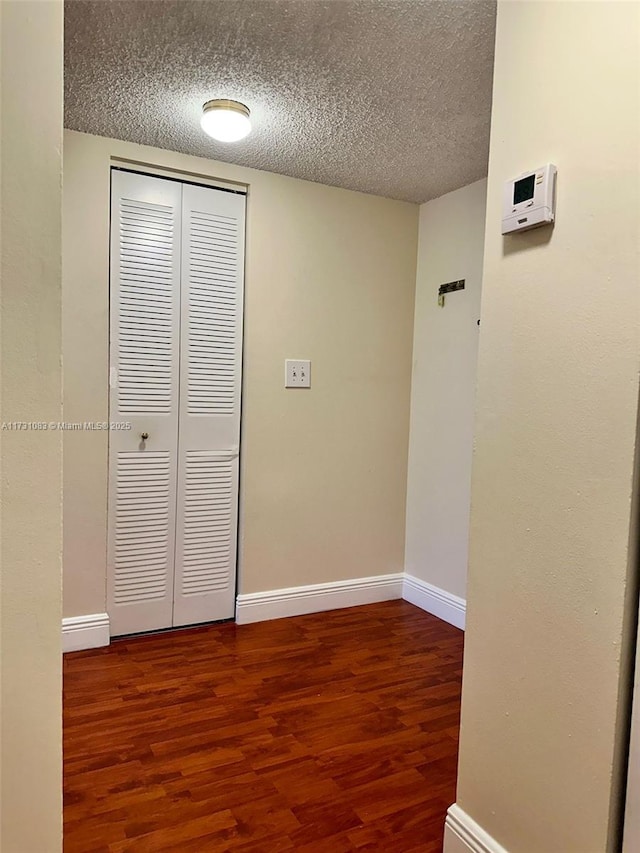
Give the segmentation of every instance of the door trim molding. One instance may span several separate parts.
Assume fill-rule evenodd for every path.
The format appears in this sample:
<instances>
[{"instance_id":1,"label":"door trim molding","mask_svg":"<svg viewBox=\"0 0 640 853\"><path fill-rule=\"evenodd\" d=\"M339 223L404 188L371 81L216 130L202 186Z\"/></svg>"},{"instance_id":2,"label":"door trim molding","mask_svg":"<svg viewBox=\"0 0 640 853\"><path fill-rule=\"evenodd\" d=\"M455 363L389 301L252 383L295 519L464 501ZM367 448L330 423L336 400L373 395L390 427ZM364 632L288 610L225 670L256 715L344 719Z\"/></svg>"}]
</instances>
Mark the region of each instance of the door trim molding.
<instances>
[{"instance_id":1,"label":"door trim molding","mask_svg":"<svg viewBox=\"0 0 640 853\"><path fill-rule=\"evenodd\" d=\"M273 590L237 596L236 619L237 624L244 624L312 613L382 601L402 598L403 572L385 575L372 576L341 581Z\"/></svg>"},{"instance_id":2,"label":"door trim molding","mask_svg":"<svg viewBox=\"0 0 640 853\"><path fill-rule=\"evenodd\" d=\"M109 617L107 613L99 613L67 618L62 619L62 652L69 652L106 646L110 645L110 638Z\"/></svg>"},{"instance_id":3,"label":"door trim molding","mask_svg":"<svg viewBox=\"0 0 640 853\"><path fill-rule=\"evenodd\" d=\"M198 173L181 170L166 166L159 166L144 162L112 155L110 159L110 168L122 171L129 172L176 181L180 183L194 185L247 195L248 191L248 184L231 180L220 179Z\"/></svg>"}]
</instances>

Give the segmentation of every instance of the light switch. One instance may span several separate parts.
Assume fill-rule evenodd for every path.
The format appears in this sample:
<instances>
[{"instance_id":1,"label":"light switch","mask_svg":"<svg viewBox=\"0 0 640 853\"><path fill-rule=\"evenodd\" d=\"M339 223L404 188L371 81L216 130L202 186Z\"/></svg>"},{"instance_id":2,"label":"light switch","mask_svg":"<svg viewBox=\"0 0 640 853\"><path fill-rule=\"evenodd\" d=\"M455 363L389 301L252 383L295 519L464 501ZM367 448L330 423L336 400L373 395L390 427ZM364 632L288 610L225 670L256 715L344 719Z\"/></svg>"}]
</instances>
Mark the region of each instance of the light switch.
<instances>
[{"instance_id":1,"label":"light switch","mask_svg":"<svg viewBox=\"0 0 640 853\"><path fill-rule=\"evenodd\" d=\"M285 388L310 388L310 360L288 359L285 362Z\"/></svg>"}]
</instances>

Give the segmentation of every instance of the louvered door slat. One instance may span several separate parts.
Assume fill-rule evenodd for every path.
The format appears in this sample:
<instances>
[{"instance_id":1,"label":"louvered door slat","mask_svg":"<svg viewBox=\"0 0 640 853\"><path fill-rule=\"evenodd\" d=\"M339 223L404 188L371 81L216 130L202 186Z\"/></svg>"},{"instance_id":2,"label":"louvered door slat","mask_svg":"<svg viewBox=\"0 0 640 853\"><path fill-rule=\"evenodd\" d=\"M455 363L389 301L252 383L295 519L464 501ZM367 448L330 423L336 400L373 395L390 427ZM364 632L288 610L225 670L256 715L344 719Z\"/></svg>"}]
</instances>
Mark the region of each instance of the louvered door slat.
<instances>
[{"instance_id":1,"label":"louvered door slat","mask_svg":"<svg viewBox=\"0 0 640 853\"><path fill-rule=\"evenodd\" d=\"M174 624L180 625L233 617L235 608L238 482L238 447L239 443L245 200L243 196L185 185L183 192L183 245L180 440L174 604Z\"/></svg>"},{"instance_id":2,"label":"louvered door slat","mask_svg":"<svg viewBox=\"0 0 640 853\"><path fill-rule=\"evenodd\" d=\"M178 417L181 206L182 192L179 183L116 171L112 175L111 294L111 362L116 383L111 390L111 420L131 422L131 429L110 432L109 534L108 539L108 604L112 634L117 635L167 627L172 624L174 570ZM149 433L149 440L141 442L141 433Z\"/></svg>"},{"instance_id":3,"label":"louvered door slat","mask_svg":"<svg viewBox=\"0 0 640 853\"><path fill-rule=\"evenodd\" d=\"M229 563L232 554L235 531L231 529L232 511L232 502L235 498L232 465L233 461L220 461L199 452L187 452L184 498L185 502L184 514L185 528L182 535L182 553L184 566L182 574L181 594L187 596L228 589L232 581L229 571ZM213 518L221 519L216 527L206 524Z\"/></svg>"},{"instance_id":4,"label":"louvered door slat","mask_svg":"<svg viewBox=\"0 0 640 853\"><path fill-rule=\"evenodd\" d=\"M170 352L173 343L174 321L176 235L179 231L180 209L174 204L159 205L119 195L119 245L117 276L124 274L133 285L117 291L118 300L116 329L119 350L118 369L118 411L120 415L143 415L147 412L170 414L173 403L174 366L169 359L163 367L156 371L156 381L151 382L130 362L130 352L144 353L146 348L156 353L160 348ZM154 180L124 174L124 182L133 185ZM146 283L145 288L135 288L136 280L142 274Z\"/></svg>"},{"instance_id":5,"label":"louvered door slat","mask_svg":"<svg viewBox=\"0 0 640 853\"><path fill-rule=\"evenodd\" d=\"M236 218L191 208L184 211L188 224L188 248L186 258L188 269L188 343L189 349L187 371L188 415L233 415L237 397L235 386L239 354L236 344L239 309L238 296L238 272L243 223ZM222 386L208 383L203 374L211 370L228 379L228 384ZM226 272L232 287L221 285L219 278Z\"/></svg>"}]
</instances>

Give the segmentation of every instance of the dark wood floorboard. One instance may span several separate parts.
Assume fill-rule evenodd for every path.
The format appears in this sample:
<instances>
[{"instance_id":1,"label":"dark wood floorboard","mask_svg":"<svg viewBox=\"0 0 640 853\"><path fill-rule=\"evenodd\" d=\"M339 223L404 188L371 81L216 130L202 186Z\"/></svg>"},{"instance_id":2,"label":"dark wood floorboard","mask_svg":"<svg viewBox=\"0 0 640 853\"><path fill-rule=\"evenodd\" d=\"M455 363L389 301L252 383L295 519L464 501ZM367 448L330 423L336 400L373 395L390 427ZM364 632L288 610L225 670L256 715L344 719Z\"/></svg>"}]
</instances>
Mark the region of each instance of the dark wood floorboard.
<instances>
[{"instance_id":1,"label":"dark wood floorboard","mask_svg":"<svg viewBox=\"0 0 640 853\"><path fill-rule=\"evenodd\" d=\"M455 800L455 789L463 633L403 601L389 602L244 626L230 623L113 642L109 648L67 654L64 661L64 853L215 853L232 850L247 853L374 851L440 853L446 808Z\"/></svg>"}]
</instances>

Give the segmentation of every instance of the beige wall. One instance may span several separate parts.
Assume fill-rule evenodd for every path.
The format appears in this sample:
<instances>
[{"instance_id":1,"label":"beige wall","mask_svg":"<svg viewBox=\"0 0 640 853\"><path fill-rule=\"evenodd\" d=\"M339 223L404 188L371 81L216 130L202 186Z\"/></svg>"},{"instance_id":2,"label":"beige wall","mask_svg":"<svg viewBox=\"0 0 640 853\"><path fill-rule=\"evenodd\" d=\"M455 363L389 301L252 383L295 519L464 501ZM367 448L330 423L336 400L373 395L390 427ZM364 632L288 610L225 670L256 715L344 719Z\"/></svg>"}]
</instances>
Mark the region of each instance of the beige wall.
<instances>
[{"instance_id":1,"label":"beige wall","mask_svg":"<svg viewBox=\"0 0 640 853\"><path fill-rule=\"evenodd\" d=\"M107 420L108 395L108 205L110 156L249 184L247 239L241 490L240 592L244 593L402 571L413 313L418 214L416 206L142 146L66 131L64 173L63 347L65 371L64 416L67 421ZM71 432L65 435L64 504L64 607L66 617L105 610L107 444L104 434ZM283 389L284 360L287 356L312 359L312 390L304 393Z\"/></svg>"},{"instance_id":2,"label":"beige wall","mask_svg":"<svg viewBox=\"0 0 640 853\"><path fill-rule=\"evenodd\" d=\"M487 181L482 180L422 205L420 215L415 314L407 506L405 567L409 574L461 598L466 598L472 448L481 290ZM438 289L441 284L465 278L465 290L446 296L444 308L438 305Z\"/></svg>"},{"instance_id":3,"label":"beige wall","mask_svg":"<svg viewBox=\"0 0 640 853\"><path fill-rule=\"evenodd\" d=\"M61 661L60 640L61 586L61 442L57 431L3 429L0 433L0 514L1 604L0 608L1 742L0 850L4 853L53 853L61 847ZM0 4L1 52L1 288L0 412L2 422L58 422L61 416L60 322L61 308L61 246L62 2L4 2Z\"/></svg>"},{"instance_id":4,"label":"beige wall","mask_svg":"<svg viewBox=\"0 0 640 853\"><path fill-rule=\"evenodd\" d=\"M617 723L627 668L625 646L628 636L630 518L640 359L639 188L639 4L622 2L499 2L485 245L472 503L468 598L458 804L511 853L599 853L614 849L619 751L624 726ZM557 226L503 239L500 235L502 182L550 161L558 166Z\"/></svg>"}]
</instances>

